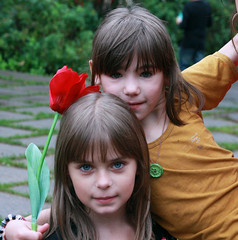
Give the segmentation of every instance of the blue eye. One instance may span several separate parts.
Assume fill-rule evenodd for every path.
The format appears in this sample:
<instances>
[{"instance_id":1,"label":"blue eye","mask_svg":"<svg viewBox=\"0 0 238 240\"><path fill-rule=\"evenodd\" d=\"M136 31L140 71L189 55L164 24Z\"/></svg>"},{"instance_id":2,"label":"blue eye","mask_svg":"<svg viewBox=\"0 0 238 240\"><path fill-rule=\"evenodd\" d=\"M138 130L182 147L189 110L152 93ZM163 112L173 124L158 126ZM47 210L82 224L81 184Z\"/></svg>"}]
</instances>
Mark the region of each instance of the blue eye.
<instances>
[{"instance_id":1,"label":"blue eye","mask_svg":"<svg viewBox=\"0 0 238 240\"><path fill-rule=\"evenodd\" d=\"M123 76L119 73L117 72L112 74L111 73L111 77L114 79L117 79Z\"/></svg>"},{"instance_id":2,"label":"blue eye","mask_svg":"<svg viewBox=\"0 0 238 240\"><path fill-rule=\"evenodd\" d=\"M116 162L114 163L113 164L113 168L116 169L120 169L125 165L121 162Z\"/></svg>"},{"instance_id":3,"label":"blue eye","mask_svg":"<svg viewBox=\"0 0 238 240\"><path fill-rule=\"evenodd\" d=\"M79 168L83 171L88 171L92 170L92 167L88 164L84 164Z\"/></svg>"},{"instance_id":4,"label":"blue eye","mask_svg":"<svg viewBox=\"0 0 238 240\"><path fill-rule=\"evenodd\" d=\"M152 73L150 72L144 71L146 72L143 72L139 75L145 78L151 77L152 75Z\"/></svg>"}]
</instances>

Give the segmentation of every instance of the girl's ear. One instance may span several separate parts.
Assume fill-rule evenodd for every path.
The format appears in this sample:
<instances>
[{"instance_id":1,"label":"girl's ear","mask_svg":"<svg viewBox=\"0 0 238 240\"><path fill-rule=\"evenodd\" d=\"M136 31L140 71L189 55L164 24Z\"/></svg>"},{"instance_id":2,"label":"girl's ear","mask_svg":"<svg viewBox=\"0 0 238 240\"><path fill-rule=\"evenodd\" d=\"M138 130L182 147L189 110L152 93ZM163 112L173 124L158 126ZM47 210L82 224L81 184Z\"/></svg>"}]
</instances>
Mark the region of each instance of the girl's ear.
<instances>
[{"instance_id":1,"label":"girl's ear","mask_svg":"<svg viewBox=\"0 0 238 240\"><path fill-rule=\"evenodd\" d=\"M98 75L96 75L94 80L94 84L96 85L100 85L101 83L100 79ZM90 73L91 72L92 74L92 67L93 63L92 60L89 60Z\"/></svg>"},{"instance_id":2,"label":"girl's ear","mask_svg":"<svg viewBox=\"0 0 238 240\"><path fill-rule=\"evenodd\" d=\"M95 81L95 85L100 85L101 83L101 81L98 75L96 75L95 78L94 83Z\"/></svg>"}]
</instances>

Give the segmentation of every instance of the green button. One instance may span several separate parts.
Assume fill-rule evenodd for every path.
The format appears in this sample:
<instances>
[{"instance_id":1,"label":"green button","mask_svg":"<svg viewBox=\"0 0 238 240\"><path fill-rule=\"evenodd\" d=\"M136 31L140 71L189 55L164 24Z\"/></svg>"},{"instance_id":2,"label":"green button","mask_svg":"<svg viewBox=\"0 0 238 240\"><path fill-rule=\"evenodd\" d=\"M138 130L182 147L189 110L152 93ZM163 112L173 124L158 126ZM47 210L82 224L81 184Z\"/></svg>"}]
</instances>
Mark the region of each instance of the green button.
<instances>
[{"instance_id":1,"label":"green button","mask_svg":"<svg viewBox=\"0 0 238 240\"><path fill-rule=\"evenodd\" d=\"M162 166L157 163L152 163L150 166L150 173L151 177L156 178L161 177L162 173L163 175L163 170Z\"/></svg>"}]
</instances>

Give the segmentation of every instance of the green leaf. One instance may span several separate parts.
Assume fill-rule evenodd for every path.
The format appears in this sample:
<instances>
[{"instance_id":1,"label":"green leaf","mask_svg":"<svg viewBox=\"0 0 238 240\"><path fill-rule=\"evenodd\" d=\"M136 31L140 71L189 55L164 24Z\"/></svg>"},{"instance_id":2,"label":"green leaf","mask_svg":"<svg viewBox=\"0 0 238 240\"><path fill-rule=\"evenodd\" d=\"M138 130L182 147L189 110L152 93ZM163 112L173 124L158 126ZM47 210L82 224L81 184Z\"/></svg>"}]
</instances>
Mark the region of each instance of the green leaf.
<instances>
[{"instance_id":1,"label":"green leaf","mask_svg":"<svg viewBox=\"0 0 238 240\"><path fill-rule=\"evenodd\" d=\"M31 207L32 219L35 220L37 219L38 213L38 209L40 205L40 190L36 176L38 166L40 158L41 158L41 153L37 146L33 144L30 144L27 148L25 153L27 160L28 179L28 183L30 196Z\"/></svg>"},{"instance_id":2,"label":"green leaf","mask_svg":"<svg viewBox=\"0 0 238 240\"><path fill-rule=\"evenodd\" d=\"M44 161L41 172L39 184L40 192L40 206L38 211L38 215L41 210L44 204L46 198L48 194L50 186L50 173L49 168L46 161Z\"/></svg>"},{"instance_id":3,"label":"green leaf","mask_svg":"<svg viewBox=\"0 0 238 240\"><path fill-rule=\"evenodd\" d=\"M50 185L50 178L49 169L47 163L44 161L40 175L39 182L37 180L37 172L41 158L41 153L37 146L35 144L31 143L27 148L25 154L27 159L28 179L29 188L31 205L32 219L32 223L36 222L36 221L45 201L46 197L47 197Z\"/></svg>"}]
</instances>

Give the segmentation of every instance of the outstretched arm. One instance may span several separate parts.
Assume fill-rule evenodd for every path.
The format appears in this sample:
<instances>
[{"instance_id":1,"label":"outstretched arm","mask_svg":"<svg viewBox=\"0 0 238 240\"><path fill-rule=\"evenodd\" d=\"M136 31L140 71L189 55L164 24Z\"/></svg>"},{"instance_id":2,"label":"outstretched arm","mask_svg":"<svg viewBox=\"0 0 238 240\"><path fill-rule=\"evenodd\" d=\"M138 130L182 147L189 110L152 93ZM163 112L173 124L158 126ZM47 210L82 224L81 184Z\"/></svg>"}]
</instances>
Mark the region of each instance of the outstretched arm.
<instances>
[{"instance_id":1,"label":"outstretched arm","mask_svg":"<svg viewBox=\"0 0 238 240\"><path fill-rule=\"evenodd\" d=\"M219 52L225 55L231 59L236 66L238 66L238 34L236 34L233 39L233 41L231 40L221 48L218 52Z\"/></svg>"},{"instance_id":2,"label":"outstretched arm","mask_svg":"<svg viewBox=\"0 0 238 240\"><path fill-rule=\"evenodd\" d=\"M217 52L213 54L206 57L199 62L186 69L182 73L183 77L190 83L197 87L203 94L205 98L204 110L208 110L216 107L222 100L230 88L232 84L238 80L238 72L236 67L238 64L238 54L234 46L234 45L238 46L238 34L235 37L226 44Z\"/></svg>"}]
</instances>

